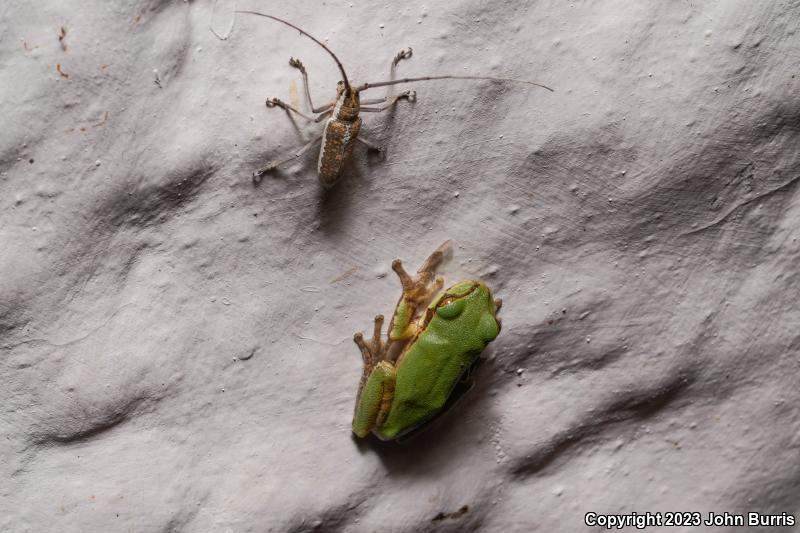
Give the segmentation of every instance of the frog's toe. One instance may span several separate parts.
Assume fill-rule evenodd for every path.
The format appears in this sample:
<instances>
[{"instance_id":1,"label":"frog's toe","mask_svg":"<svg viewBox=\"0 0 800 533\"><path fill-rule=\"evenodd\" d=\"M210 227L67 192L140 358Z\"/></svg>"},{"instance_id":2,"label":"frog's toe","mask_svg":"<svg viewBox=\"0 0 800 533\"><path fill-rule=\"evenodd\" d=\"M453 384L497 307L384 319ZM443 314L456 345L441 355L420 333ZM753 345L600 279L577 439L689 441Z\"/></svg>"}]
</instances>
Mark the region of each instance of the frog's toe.
<instances>
[{"instance_id":1,"label":"frog's toe","mask_svg":"<svg viewBox=\"0 0 800 533\"><path fill-rule=\"evenodd\" d=\"M372 364L373 356L369 346L365 342L363 337L363 333L359 332L354 334L353 339L355 343L358 347L361 352L364 363L366 366L370 366Z\"/></svg>"},{"instance_id":2,"label":"frog's toe","mask_svg":"<svg viewBox=\"0 0 800 533\"><path fill-rule=\"evenodd\" d=\"M392 263L391 267L393 271L397 274L400 279L404 292L412 290L414 286L414 281L404 268L400 259L395 259Z\"/></svg>"}]
</instances>

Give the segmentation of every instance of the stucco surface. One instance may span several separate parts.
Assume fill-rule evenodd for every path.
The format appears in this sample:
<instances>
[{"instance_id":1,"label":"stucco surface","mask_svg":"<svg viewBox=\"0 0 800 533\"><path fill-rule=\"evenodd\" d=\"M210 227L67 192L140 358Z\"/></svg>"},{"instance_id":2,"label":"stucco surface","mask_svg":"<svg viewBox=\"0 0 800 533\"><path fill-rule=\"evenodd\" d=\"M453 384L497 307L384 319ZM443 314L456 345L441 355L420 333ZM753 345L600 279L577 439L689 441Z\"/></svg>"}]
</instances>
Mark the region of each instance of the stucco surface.
<instances>
[{"instance_id":1,"label":"stucco surface","mask_svg":"<svg viewBox=\"0 0 800 533\"><path fill-rule=\"evenodd\" d=\"M667 511L800 513L798 281L800 149L800 3L732 1L594 2L460 0L448 2L278 2L5 0L0 7L0 393L0 531L18 532L585 531L584 514ZM457 245L443 272L449 282L480 276L503 298L503 330L474 374L475 386L444 416L409 443L355 442L349 427L362 362L351 335L369 330L375 313L390 313L401 290L388 265L397 256L413 269L446 238ZM232 14L235 7L282 15L327 42L357 82L386 80L394 53L411 45L415 56L399 64L397 75L471 74L534 79L556 91L493 82L437 81L413 84L418 101L400 103L392 114L364 114L363 136L387 148L384 158L359 148L339 185L327 192L318 185L314 152L253 185L252 170L304 144L318 129L263 105L272 95L303 105L300 77L286 62L293 55L306 64L316 105L333 98L339 75L329 55L297 32L261 18ZM652 531L701 531L709 528L663 528Z\"/></svg>"}]
</instances>

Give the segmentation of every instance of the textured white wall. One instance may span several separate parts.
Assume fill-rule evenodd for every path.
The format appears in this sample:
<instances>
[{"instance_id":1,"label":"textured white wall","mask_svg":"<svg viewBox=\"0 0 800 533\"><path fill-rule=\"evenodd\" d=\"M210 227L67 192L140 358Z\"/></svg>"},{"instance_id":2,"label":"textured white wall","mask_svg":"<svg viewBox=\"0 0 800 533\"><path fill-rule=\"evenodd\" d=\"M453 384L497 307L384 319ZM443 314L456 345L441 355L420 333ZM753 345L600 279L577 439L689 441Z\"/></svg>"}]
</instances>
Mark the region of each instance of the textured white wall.
<instances>
[{"instance_id":1,"label":"textured white wall","mask_svg":"<svg viewBox=\"0 0 800 533\"><path fill-rule=\"evenodd\" d=\"M0 530L13 532L512 531L585 531L585 512L706 511L798 513L799 463L797 290L800 141L800 3L735 1L595 2L458 0L451 2L239 2L236 6L272 12L327 40L356 82L385 79L394 53L412 45L415 57L400 64L397 75L478 74L533 79L557 91L482 82L418 82L416 104L401 103L392 115L365 115L364 135L388 148L384 161L359 150L343 181L327 194L316 183L314 153L254 187L250 171L298 146L316 130L263 105L269 95L291 100L301 94L298 73L286 63L291 55L306 62L316 102L332 98L338 74L328 55L295 31L256 17L237 16L228 40L217 39L232 27L234 2L5 0L0 8L0 399ZM406 446L353 441L349 427L361 362L351 334L370 328L373 314L390 312L400 291L388 264L399 256L412 268L448 237L456 242L455 258L443 269L448 281L481 275L504 300L502 332L475 376L477 385L444 418Z\"/></svg>"}]
</instances>

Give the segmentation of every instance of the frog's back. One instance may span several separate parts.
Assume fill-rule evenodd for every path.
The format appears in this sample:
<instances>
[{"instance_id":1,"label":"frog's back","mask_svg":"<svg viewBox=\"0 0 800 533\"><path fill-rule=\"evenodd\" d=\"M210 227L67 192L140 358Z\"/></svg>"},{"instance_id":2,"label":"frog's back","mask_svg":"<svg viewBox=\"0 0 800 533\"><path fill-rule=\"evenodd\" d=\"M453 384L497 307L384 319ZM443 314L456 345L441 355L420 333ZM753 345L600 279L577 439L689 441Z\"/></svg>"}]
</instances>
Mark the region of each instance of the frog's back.
<instances>
[{"instance_id":1,"label":"frog's back","mask_svg":"<svg viewBox=\"0 0 800 533\"><path fill-rule=\"evenodd\" d=\"M459 321L434 320L402 356L402 364L398 364L395 394L389 415L379 431L386 437L391 438L420 424L438 412L445 404L453 389L466 370L471 367L488 343L499 334L499 326L493 313L493 307L489 300L486 312L476 316L467 323Z\"/></svg>"}]
</instances>

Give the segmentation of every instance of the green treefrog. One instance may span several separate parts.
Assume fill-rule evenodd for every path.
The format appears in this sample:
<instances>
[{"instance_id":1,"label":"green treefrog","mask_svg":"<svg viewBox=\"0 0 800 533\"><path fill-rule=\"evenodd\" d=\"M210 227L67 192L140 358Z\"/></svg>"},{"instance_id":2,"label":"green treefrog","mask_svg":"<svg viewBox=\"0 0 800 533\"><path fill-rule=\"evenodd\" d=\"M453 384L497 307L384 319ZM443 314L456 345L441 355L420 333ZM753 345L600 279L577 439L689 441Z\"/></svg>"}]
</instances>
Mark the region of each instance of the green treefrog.
<instances>
[{"instance_id":1,"label":"green treefrog","mask_svg":"<svg viewBox=\"0 0 800 533\"><path fill-rule=\"evenodd\" d=\"M502 304L501 299L493 299L491 291L483 282L475 280L462 281L444 290L444 278L435 275L435 270L442 261L445 253L451 249L451 242L447 241L431 254L413 278L405 271L399 259L394 260L392 267L400 279L403 290L388 329L388 341L382 341L383 315L375 316L373 338L367 343L361 333L355 333L354 340L362 354L364 366L359 386L352 428L356 435L363 438L371 432L383 441L395 439L417 428L439 412L466 371L471 367L485 347L500 333L501 325L496 315Z\"/></svg>"}]
</instances>

